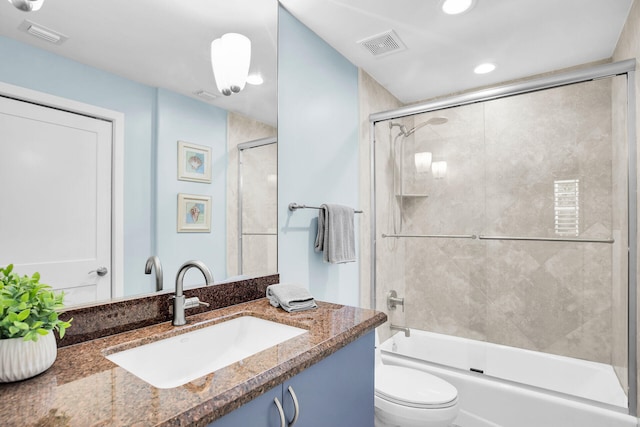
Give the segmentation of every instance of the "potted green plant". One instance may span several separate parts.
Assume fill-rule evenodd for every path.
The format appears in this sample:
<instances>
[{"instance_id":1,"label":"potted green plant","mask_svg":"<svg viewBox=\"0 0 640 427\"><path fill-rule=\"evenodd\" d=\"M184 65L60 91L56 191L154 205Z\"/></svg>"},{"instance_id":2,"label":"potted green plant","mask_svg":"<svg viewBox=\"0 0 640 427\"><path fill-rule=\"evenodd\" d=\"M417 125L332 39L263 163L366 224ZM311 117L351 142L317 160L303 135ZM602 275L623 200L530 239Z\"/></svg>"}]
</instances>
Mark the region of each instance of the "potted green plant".
<instances>
[{"instance_id":1,"label":"potted green plant","mask_svg":"<svg viewBox=\"0 0 640 427\"><path fill-rule=\"evenodd\" d=\"M53 364L57 355L56 339L51 331L57 330L61 339L72 321L59 320L58 314L63 305L64 293L55 294L50 286L40 283L40 273L34 273L31 277L21 276L14 272L12 264L0 269L0 382L10 382L26 379L45 371Z\"/></svg>"}]
</instances>

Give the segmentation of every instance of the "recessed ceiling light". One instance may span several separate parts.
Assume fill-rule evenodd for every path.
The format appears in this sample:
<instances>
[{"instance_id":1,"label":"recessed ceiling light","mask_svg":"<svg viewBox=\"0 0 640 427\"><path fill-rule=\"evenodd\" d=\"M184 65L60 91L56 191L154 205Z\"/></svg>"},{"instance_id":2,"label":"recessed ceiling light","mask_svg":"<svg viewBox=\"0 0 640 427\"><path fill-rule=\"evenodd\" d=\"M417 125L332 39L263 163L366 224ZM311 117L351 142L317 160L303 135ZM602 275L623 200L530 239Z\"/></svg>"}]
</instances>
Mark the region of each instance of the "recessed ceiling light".
<instances>
[{"instance_id":1,"label":"recessed ceiling light","mask_svg":"<svg viewBox=\"0 0 640 427\"><path fill-rule=\"evenodd\" d=\"M475 0L444 0L441 5L441 8L444 13L451 15L455 15L463 13L469 10L475 4Z\"/></svg>"},{"instance_id":2,"label":"recessed ceiling light","mask_svg":"<svg viewBox=\"0 0 640 427\"><path fill-rule=\"evenodd\" d=\"M259 85L263 84L264 81L261 75L259 74L251 74L253 75L249 75L246 82L252 85Z\"/></svg>"},{"instance_id":3,"label":"recessed ceiling light","mask_svg":"<svg viewBox=\"0 0 640 427\"><path fill-rule=\"evenodd\" d=\"M474 73L479 74L484 74L489 73L495 70L496 66L494 64L490 63L484 63L475 67L474 72Z\"/></svg>"}]
</instances>

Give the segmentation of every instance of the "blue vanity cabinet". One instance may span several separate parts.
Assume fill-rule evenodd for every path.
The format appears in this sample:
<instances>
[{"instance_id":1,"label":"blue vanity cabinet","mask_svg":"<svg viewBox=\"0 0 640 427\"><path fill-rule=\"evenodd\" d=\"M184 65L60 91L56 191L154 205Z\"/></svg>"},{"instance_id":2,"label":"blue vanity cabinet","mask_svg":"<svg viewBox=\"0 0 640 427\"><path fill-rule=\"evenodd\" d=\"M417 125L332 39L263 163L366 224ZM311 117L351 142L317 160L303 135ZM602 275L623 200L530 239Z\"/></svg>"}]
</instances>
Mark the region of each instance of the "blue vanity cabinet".
<instances>
[{"instance_id":1,"label":"blue vanity cabinet","mask_svg":"<svg viewBox=\"0 0 640 427\"><path fill-rule=\"evenodd\" d=\"M283 384L283 397L285 413L290 421L294 411L291 397L288 391L289 385L295 391L299 404L299 417L295 427L318 427L337 426L369 427L374 425L374 333L371 332L307 369Z\"/></svg>"},{"instance_id":2,"label":"blue vanity cabinet","mask_svg":"<svg viewBox=\"0 0 640 427\"><path fill-rule=\"evenodd\" d=\"M282 386L279 385L244 405L238 409L228 414L208 425L207 427L280 427L280 417L274 401L275 397L282 403Z\"/></svg>"},{"instance_id":3,"label":"blue vanity cabinet","mask_svg":"<svg viewBox=\"0 0 640 427\"><path fill-rule=\"evenodd\" d=\"M297 398L299 411L295 427L317 427L338 426L368 427L374 425L374 333L371 332L343 348L292 378L227 415L212 423L208 427L239 427L243 426L260 427L281 427L280 419L273 399L277 397L282 404L286 420L285 426L292 421L295 413L293 398L288 390L290 386Z\"/></svg>"}]
</instances>

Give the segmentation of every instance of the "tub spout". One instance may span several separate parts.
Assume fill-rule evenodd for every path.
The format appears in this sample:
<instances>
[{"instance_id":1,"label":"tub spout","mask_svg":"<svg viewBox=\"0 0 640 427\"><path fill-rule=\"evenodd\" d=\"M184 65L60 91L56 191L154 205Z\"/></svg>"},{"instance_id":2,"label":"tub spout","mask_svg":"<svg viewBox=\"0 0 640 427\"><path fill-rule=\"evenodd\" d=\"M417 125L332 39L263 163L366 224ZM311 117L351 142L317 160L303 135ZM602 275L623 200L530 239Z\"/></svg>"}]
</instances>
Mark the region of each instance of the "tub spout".
<instances>
[{"instance_id":1,"label":"tub spout","mask_svg":"<svg viewBox=\"0 0 640 427\"><path fill-rule=\"evenodd\" d=\"M405 337L410 337L410 329L407 327L400 326L392 324L390 324L390 328L393 332L395 330L404 332Z\"/></svg>"}]
</instances>

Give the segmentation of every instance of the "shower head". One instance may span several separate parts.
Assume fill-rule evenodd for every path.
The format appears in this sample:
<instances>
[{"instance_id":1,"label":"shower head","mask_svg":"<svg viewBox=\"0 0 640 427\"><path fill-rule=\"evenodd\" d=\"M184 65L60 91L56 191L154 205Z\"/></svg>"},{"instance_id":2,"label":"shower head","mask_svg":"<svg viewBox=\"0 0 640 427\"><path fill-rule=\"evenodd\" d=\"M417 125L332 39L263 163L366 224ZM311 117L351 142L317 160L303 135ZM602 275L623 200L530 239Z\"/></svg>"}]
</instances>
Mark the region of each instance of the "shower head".
<instances>
[{"instance_id":1,"label":"shower head","mask_svg":"<svg viewBox=\"0 0 640 427\"><path fill-rule=\"evenodd\" d=\"M433 117L428 120L417 125L408 131L406 129L404 126L401 126L401 130L405 137L408 137L420 128L429 125L439 125L447 123L448 119L446 117L438 116L437 117Z\"/></svg>"},{"instance_id":2,"label":"shower head","mask_svg":"<svg viewBox=\"0 0 640 427\"><path fill-rule=\"evenodd\" d=\"M444 124L448 122L448 118L441 116L437 116L429 119L424 122L420 123L414 127L409 130L407 130L406 126L398 123L389 122L389 128L391 129L394 127L399 127L400 131L400 135L407 137L414 133L414 132L422 127L429 125L439 125Z\"/></svg>"},{"instance_id":3,"label":"shower head","mask_svg":"<svg viewBox=\"0 0 640 427\"><path fill-rule=\"evenodd\" d=\"M408 136L406 128L406 126L402 124L391 122L389 122L389 129L392 129L393 127L397 127L400 129L400 133L397 135L404 135L405 137Z\"/></svg>"},{"instance_id":4,"label":"shower head","mask_svg":"<svg viewBox=\"0 0 640 427\"><path fill-rule=\"evenodd\" d=\"M436 116L438 117L433 117L427 120L426 124L435 125L439 125L444 124L448 122L448 120L446 117L440 116Z\"/></svg>"}]
</instances>

